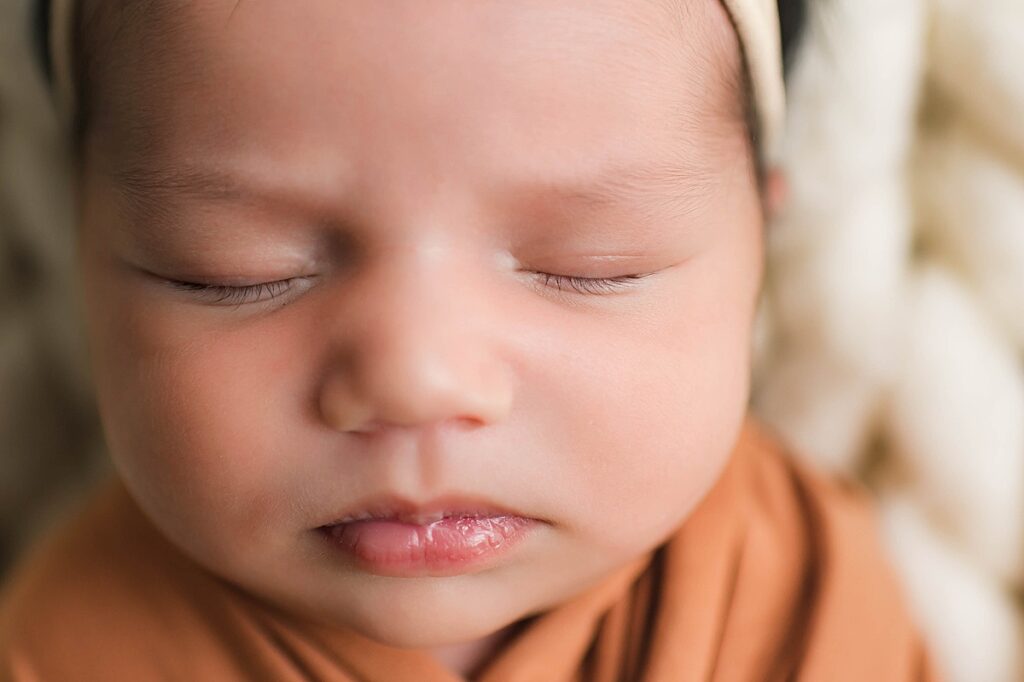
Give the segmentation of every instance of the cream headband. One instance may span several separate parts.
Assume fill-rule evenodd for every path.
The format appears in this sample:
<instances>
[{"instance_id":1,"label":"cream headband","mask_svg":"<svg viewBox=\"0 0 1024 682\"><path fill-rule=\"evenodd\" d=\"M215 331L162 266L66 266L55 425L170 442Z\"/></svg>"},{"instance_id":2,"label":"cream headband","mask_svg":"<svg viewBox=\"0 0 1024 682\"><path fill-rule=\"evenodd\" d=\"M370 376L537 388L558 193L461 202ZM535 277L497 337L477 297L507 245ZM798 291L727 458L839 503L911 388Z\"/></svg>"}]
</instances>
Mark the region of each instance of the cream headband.
<instances>
[{"instance_id":1,"label":"cream headband","mask_svg":"<svg viewBox=\"0 0 1024 682\"><path fill-rule=\"evenodd\" d=\"M775 154L782 130L785 103L779 18L776 0L722 0L731 14L743 48L745 58L751 77L755 105L760 127L762 152L770 159ZM73 119L75 98L71 46L72 20L76 0L52 0L50 22L49 51L53 72L55 95L61 117L67 124Z\"/></svg>"}]
</instances>

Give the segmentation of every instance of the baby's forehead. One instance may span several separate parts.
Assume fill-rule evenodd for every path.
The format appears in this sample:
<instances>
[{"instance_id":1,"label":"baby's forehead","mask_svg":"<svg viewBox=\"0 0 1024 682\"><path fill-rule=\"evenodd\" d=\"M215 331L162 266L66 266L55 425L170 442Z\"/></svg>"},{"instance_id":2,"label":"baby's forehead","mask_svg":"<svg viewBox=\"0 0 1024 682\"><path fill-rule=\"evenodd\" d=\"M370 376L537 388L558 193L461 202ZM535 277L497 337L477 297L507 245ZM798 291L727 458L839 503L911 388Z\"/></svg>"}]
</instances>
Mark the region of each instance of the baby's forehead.
<instances>
[{"instance_id":1,"label":"baby's forehead","mask_svg":"<svg viewBox=\"0 0 1024 682\"><path fill-rule=\"evenodd\" d=\"M346 0L342 2L313 0L304 6L312 11L315 4L332 6L339 15L367 19L366 27L381 19L396 25L415 23L423 24L425 14L434 23L460 24L459 18L485 16L493 21L480 39L504 31L519 18L529 20L532 28L548 25L556 30L579 31L580 37L597 29L612 33L618 30L631 31L654 47L694 52L725 58L727 63L739 64L738 46L728 14L719 0L525 0L515 3L506 3L495 0L400 0L384 3L373 0ZM226 30L242 12L255 13L261 4L247 0L82 0L81 23L86 32L101 34L105 43L115 44L120 39L137 38L136 42L152 40L161 36L188 38L187 33L203 26ZM287 14L300 22L304 14L292 12ZM326 28L342 28L338 24Z\"/></svg>"},{"instance_id":2,"label":"baby's forehead","mask_svg":"<svg viewBox=\"0 0 1024 682\"><path fill-rule=\"evenodd\" d=\"M706 68L725 83L738 82L742 63L739 44L728 15L719 0L525 0L513 4L491 0L404 0L382 3L372 0L314 0L305 4L304 12L294 12L286 3L263 3L241 0L83 0L81 30L87 50L156 78L161 71L181 71L173 64L201 60L203 43L224 41L248 17L253 22L277 20L271 28L281 32L291 26L308 34L310 30L333 32L339 44L355 34L369 34L385 39L379 46L384 51L414 31L428 31L461 45L473 43L493 49L519 45L525 50L546 41L561 46L564 56L571 57L573 43L602 38L612 54L627 59L625 52L648 52L665 68L684 68L693 75ZM249 47L274 53L281 48L269 43ZM90 62L85 70L95 69L100 65ZM320 12L314 5L328 8Z\"/></svg>"},{"instance_id":3,"label":"baby's forehead","mask_svg":"<svg viewBox=\"0 0 1024 682\"><path fill-rule=\"evenodd\" d=\"M401 117L405 126L426 126L439 117L452 119L450 128L485 127L490 135L499 128L565 128L566 140L611 134L659 141L655 130L673 128L691 137L685 143L696 150L695 139L731 135L742 121L740 48L727 13L717 0L525 0L513 4L491 0L402 0L384 3L374 0L310 0L299 13L284 3L237 2L229 0L129 4L123 13L93 22L93 40L106 29L115 31L102 49L110 68L96 67L94 89L100 119L115 130L123 148L148 153L167 131L170 118L176 130L197 135L210 121L209 112L231 112L233 129L209 134L215 142L237 133L255 107L266 120L301 129L307 138L336 133L336 128L360 117ZM599 111L618 125L603 132L591 120L576 126L576 122Z\"/></svg>"}]
</instances>

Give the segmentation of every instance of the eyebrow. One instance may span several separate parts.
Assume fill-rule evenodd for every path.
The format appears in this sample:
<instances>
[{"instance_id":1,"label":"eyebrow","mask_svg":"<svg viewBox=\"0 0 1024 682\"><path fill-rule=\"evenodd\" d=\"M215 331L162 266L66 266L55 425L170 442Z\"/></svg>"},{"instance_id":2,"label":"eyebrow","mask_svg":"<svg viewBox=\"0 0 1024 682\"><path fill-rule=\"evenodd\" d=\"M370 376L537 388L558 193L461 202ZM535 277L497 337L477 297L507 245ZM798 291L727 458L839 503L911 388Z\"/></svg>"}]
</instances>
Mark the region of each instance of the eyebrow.
<instances>
[{"instance_id":1,"label":"eyebrow","mask_svg":"<svg viewBox=\"0 0 1024 682\"><path fill-rule=\"evenodd\" d=\"M659 162L654 162L611 165L597 172L565 177L530 177L492 188L500 195L510 197L515 201L540 198L574 205L584 210L603 210L627 205L648 206L652 214L678 218L697 210L707 199L717 181L710 172L688 163ZM217 168L186 164L171 166L135 166L115 172L112 177L133 212L148 219L166 217L174 203L185 201L234 204L314 213L322 210L326 202L302 186L273 185ZM339 181L331 187L346 187L345 183Z\"/></svg>"},{"instance_id":2,"label":"eyebrow","mask_svg":"<svg viewBox=\"0 0 1024 682\"><path fill-rule=\"evenodd\" d=\"M526 193L541 196L548 196L589 209L598 210L618 207L624 205L647 205L654 214L681 217L698 209L709 198L717 181L709 171L688 165L662 162L615 165L595 174L584 174L577 178L545 179L528 181L522 185Z\"/></svg>"},{"instance_id":3,"label":"eyebrow","mask_svg":"<svg viewBox=\"0 0 1024 682\"><path fill-rule=\"evenodd\" d=\"M271 187L252 179L245 179L241 175L213 167L208 168L189 164L169 166L134 166L114 172L111 176L123 196L137 209L158 210L161 204L189 200L199 202L228 203L275 206L300 204L299 192L291 192L282 187Z\"/></svg>"}]
</instances>

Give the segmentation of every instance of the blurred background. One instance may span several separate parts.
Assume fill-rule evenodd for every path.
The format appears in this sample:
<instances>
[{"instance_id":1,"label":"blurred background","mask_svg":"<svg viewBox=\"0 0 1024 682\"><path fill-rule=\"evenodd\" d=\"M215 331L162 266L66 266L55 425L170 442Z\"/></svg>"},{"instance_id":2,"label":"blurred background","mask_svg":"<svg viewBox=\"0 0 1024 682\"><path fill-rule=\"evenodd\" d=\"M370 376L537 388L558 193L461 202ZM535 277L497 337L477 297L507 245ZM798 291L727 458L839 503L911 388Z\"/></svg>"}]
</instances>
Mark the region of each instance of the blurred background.
<instances>
[{"instance_id":1,"label":"blurred background","mask_svg":"<svg viewBox=\"0 0 1024 682\"><path fill-rule=\"evenodd\" d=\"M86 371L74 298L73 246L71 224L70 168L44 81L30 48L29 0L0 0L0 571L7 567L20 548L89 486L106 465Z\"/></svg>"},{"instance_id":2,"label":"blurred background","mask_svg":"<svg viewBox=\"0 0 1024 682\"><path fill-rule=\"evenodd\" d=\"M790 112L786 142L778 160L789 176L790 204L769 230L769 266L758 330L754 409L789 440L797 454L819 467L865 484L877 498L884 537L921 626L951 682L1005 682L1024 679L1024 207L1024 3L1019 0L810 0L807 28L789 76ZM46 90L29 48L29 0L0 0L0 577L26 545L108 472L79 330L72 252L70 168Z\"/></svg>"}]
</instances>

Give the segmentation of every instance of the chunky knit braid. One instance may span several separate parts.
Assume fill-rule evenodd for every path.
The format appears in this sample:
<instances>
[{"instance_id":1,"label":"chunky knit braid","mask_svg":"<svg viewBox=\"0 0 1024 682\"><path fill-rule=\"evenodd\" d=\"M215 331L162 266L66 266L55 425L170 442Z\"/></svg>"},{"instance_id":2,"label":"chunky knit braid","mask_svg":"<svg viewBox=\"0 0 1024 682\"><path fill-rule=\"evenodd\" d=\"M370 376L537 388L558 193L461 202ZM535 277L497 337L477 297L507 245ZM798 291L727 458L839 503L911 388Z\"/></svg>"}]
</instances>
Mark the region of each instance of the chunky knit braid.
<instances>
[{"instance_id":1,"label":"chunky knit braid","mask_svg":"<svg viewBox=\"0 0 1024 682\"><path fill-rule=\"evenodd\" d=\"M922 624L952 682L1008 681L1023 679L1020 589L1024 576L1024 212L1024 44L1020 40L1024 5L1015 0L821 0L811 5L811 30L791 79L789 132L784 155L792 186L792 204L773 230L755 407L812 461L868 483L880 497L884 530Z\"/></svg>"}]
</instances>

